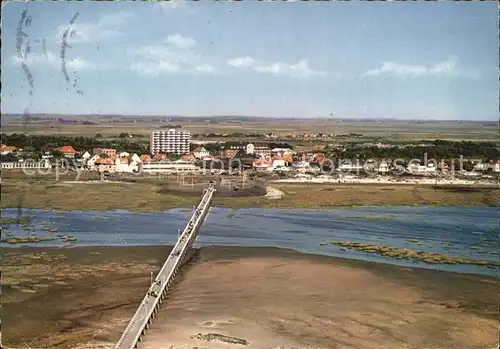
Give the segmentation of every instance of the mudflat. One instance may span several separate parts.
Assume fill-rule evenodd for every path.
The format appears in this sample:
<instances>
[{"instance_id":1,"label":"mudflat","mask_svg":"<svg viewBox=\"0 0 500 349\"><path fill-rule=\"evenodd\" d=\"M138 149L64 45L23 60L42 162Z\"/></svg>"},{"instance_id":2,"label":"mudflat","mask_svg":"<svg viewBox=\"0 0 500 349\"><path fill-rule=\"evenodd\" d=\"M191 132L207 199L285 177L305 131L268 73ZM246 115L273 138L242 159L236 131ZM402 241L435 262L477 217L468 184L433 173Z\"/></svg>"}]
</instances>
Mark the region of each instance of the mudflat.
<instances>
[{"instance_id":1,"label":"mudflat","mask_svg":"<svg viewBox=\"0 0 500 349\"><path fill-rule=\"evenodd\" d=\"M304 254L291 250L271 248L225 247L205 247L196 251L190 263L185 267L140 348L159 349L197 348L222 349L245 348L253 349L284 348L367 348L493 348L498 342L498 279L491 277L460 274ZM3 343L6 347L75 348L85 344L101 344L113 347L149 286L151 272L156 273L171 249L168 245L141 247L8 248L2 250L3 306Z\"/></svg>"}]
</instances>

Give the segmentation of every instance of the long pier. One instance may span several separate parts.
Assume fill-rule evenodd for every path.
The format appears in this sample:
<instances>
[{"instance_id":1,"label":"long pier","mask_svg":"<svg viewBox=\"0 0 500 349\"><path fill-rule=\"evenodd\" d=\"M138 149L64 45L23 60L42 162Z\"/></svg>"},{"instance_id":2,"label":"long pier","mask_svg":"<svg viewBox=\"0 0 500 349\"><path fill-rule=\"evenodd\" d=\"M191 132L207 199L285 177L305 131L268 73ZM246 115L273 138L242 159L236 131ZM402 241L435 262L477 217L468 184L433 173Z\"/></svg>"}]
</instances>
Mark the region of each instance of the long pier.
<instances>
[{"instance_id":1,"label":"long pier","mask_svg":"<svg viewBox=\"0 0 500 349\"><path fill-rule=\"evenodd\" d=\"M216 190L214 186L210 185L204 192L202 199L188 223L172 250L148 291L115 347L115 349L131 349L138 348L138 344L151 324L161 305L178 271L197 237L197 234L209 210L213 196Z\"/></svg>"}]
</instances>

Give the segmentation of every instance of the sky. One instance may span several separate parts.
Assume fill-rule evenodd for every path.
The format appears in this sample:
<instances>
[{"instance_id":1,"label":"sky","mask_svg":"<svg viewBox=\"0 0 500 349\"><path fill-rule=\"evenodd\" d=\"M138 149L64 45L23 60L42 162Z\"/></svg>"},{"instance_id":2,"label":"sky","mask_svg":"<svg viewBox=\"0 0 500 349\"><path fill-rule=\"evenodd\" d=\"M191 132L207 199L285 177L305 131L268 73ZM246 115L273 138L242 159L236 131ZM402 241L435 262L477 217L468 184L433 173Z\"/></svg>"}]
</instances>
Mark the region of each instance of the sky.
<instances>
[{"instance_id":1,"label":"sky","mask_svg":"<svg viewBox=\"0 0 500 349\"><path fill-rule=\"evenodd\" d=\"M498 120L499 87L498 12L496 2L294 2L290 3L245 1L237 3L172 1L160 3L148 2L84 2L52 2L7 3L2 10L1 100L3 113L113 114L202 116L229 115L284 117L391 118L404 119L475 120ZM20 26L22 14L26 9L26 18Z\"/></svg>"}]
</instances>

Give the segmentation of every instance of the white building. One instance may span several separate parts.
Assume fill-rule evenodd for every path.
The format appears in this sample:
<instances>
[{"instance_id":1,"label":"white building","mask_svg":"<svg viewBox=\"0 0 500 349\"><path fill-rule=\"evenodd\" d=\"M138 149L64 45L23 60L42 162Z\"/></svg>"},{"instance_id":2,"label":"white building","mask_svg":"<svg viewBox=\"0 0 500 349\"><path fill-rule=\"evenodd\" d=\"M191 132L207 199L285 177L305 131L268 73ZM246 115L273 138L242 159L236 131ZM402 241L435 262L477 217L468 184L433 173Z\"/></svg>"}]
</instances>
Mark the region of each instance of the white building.
<instances>
[{"instance_id":1,"label":"white building","mask_svg":"<svg viewBox=\"0 0 500 349\"><path fill-rule=\"evenodd\" d=\"M496 161L498 162L492 163L494 162L478 162L474 167L474 171L486 171L491 169L492 171L496 172L500 172L500 162Z\"/></svg>"},{"instance_id":2,"label":"white building","mask_svg":"<svg viewBox=\"0 0 500 349\"><path fill-rule=\"evenodd\" d=\"M437 169L435 165L431 163L427 165L428 166L417 164L411 164L407 167L407 171L411 174L420 175L426 175L435 174Z\"/></svg>"},{"instance_id":3,"label":"white building","mask_svg":"<svg viewBox=\"0 0 500 349\"><path fill-rule=\"evenodd\" d=\"M190 149L190 139L191 137L190 132L180 129L171 129L167 130L155 130L151 132L150 139L150 150L151 154L163 153L167 153L176 154L180 155L189 153Z\"/></svg>"},{"instance_id":4,"label":"white building","mask_svg":"<svg viewBox=\"0 0 500 349\"><path fill-rule=\"evenodd\" d=\"M355 165L348 163L344 163L340 165L337 170L340 171L344 171L348 172L353 171L360 171L364 170L363 166L359 165Z\"/></svg>"},{"instance_id":5,"label":"white building","mask_svg":"<svg viewBox=\"0 0 500 349\"><path fill-rule=\"evenodd\" d=\"M286 167L286 161L283 159L274 159L272 162L272 167L274 170L279 169L287 168Z\"/></svg>"},{"instance_id":6,"label":"white building","mask_svg":"<svg viewBox=\"0 0 500 349\"><path fill-rule=\"evenodd\" d=\"M84 165L89 169L93 170L95 169L96 161L101 158L100 157L100 156L96 154L92 156L91 157L84 161Z\"/></svg>"},{"instance_id":7,"label":"white building","mask_svg":"<svg viewBox=\"0 0 500 349\"><path fill-rule=\"evenodd\" d=\"M193 154L196 159L203 159L211 156L211 155L204 147L200 146L199 146L194 149Z\"/></svg>"},{"instance_id":8,"label":"white building","mask_svg":"<svg viewBox=\"0 0 500 349\"><path fill-rule=\"evenodd\" d=\"M5 162L1 162L1 168L4 169L45 169L50 168L52 167L49 160L47 159L41 159L43 160L37 162L33 161L29 161Z\"/></svg>"},{"instance_id":9,"label":"white building","mask_svg":"<svg viewBox=\"0 0 500 349\"><path fill-rule=\"evenodd\" d=\"M7 155L16 152L18 149L15 147L11 146L7 146L3 144L1 144L0 147L0 154L3 155Z\"/></svg>"},{"instance_id":10,"label":"white building","mask_svg":"<svg viewBox=\"0 0 500 349\"><path fill-rule=\"evenodd\" d=\"M116 172L127 172L129 173L138 172L139 170L140 157L136 154L134 154L131 156L127 153L120 153L121 157L116 157L115 162L115 168ZM123 154L127 154L128 155L123 155Z\"/></svg>"},{"instance_id":11,"label":"white building","mask_svg":"<svg viewBox=\"0 0 500 349\"><path fill-rule=\"evenodd\" d=\"M305 172L309 172L313 169L307 161L302 161L292 164L292 169L293 167L296 171L304 173Z\"/></svg>"},{"instance_id":12,"label":"white building","mask_svg":"<svg viewBox=\"0 0 500 349\"><path fill-rule=\"evenodd\" d=\"M379 164L378 168L378 172L382 174L388 173L389 172L389 168L388 164L384 161L383 161Z\"/></svg>"},{"instance_id":13,"label":"white building","mask_svg":"<svg viewBox=\"0 0 500 349\"><path fill-rule=\"evenodd\" d=\"M256 171L261 172L266 172L274 170L272 164L268 161L262 158L261 158L254 160L252 168Z\"/></svg>"},{"instance_id":14,"label":"white building","mask_svg":"<svg viewBox=\"0 0 500 349\"><path fill-rule=\"evenodd\" d=\"M248 143L245 148L246 155L247 154L252 154L257 155L261 157L267 157L271 155L271 150L268 146L264 145L255 145L251 143Z\"/></svg>"},{"instance_id":15,"label":"white building","mask_svg":"<svg viewBox=\"0 0 500 349\"><path fill-rule=\"evenodd\" d=\"M173 162L169 161L151 162L145 162L139 165L140 170L144 173L154 174L161 173L167 173L190 172L197 172L201 169L192 163L193 162L180 160Z\"/></svg>"},{"instance_id":16,"label":"white building","mask_svg":"<svg viewBox=\"0 0 500 349\"><path fill-rule=\"evenodd\" d=\"M295 153L294 151L288 148L273 148L271 151L272 154L282 157L288 155L294 155Z\"/></svg>"},{"instance_id":17,"label":"white building","mask_svg":"<svg viewBox=\"0 0 500 349\"><path fill-rule=\"evenodd\" d=\"M86 161L91 158L91 154L87 151L85 151L85 152L81 157L82 160L85 161Z\"/></svg>"}]
</instances>

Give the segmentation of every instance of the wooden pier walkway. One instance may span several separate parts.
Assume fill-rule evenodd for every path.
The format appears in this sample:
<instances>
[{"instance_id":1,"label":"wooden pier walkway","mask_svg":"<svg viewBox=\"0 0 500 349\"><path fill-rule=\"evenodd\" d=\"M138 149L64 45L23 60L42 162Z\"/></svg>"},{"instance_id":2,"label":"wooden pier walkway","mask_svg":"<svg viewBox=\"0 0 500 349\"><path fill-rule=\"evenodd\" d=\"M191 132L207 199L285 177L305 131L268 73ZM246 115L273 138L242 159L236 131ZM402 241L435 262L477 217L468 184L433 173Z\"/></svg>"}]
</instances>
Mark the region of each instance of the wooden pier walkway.
<instances>
[{"instance_id":1,"label":"wooden pier walkway","mask_svg":"<svg viewBox=\"0 0 500 349\"><path fill-rule=\"evenodd\" d=\"M155 317L178 271L197 237L197 234L210 208L212 199L216 190L214 186L210 185L204 192L202 199L185 228L157 276L150 287L138 308L115 347L115 349L131 349L138 348L138 344Z\"/></svg>"}]
</instances>

